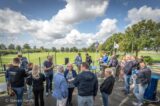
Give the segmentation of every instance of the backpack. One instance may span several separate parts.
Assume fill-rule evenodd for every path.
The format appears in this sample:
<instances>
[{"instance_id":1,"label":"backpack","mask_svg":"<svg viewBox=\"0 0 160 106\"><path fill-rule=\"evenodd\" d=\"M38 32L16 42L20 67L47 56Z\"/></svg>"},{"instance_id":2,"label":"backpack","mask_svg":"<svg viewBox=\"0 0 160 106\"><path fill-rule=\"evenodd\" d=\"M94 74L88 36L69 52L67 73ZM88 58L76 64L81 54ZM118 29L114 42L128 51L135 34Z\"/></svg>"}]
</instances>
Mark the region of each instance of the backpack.
<instances>
[{"instance_id":1,"label":"backpack","mask_svg":"<svg viewBox=\"0 0 160 106\"><path fill-rule=\"evenodd\" d=\"M27 85L31 86L32 84L32 75L31 75L27 77L26 81Z\"/></svg>"}]
</instances>

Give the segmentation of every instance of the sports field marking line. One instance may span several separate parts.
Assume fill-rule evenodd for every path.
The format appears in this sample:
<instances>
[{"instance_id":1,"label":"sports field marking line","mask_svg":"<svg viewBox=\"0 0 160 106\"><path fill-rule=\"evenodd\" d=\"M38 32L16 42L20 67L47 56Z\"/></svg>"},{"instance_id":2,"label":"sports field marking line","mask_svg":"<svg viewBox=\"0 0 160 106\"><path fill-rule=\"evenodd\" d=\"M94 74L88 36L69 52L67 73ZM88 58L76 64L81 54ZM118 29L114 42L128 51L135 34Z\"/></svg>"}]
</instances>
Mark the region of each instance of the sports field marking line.
<instances>
[{"instance_id":1,"label":"sports field marking line","mask_svg":"<svg viewBox=\"0 0 160 106\"><path fill-rule=\"evenodd\" d=\"M129 96L125 97L119 105L119 106L123 106L124 103L128 101L129 97L127 97Z\"/></svg>"}]
</instances>

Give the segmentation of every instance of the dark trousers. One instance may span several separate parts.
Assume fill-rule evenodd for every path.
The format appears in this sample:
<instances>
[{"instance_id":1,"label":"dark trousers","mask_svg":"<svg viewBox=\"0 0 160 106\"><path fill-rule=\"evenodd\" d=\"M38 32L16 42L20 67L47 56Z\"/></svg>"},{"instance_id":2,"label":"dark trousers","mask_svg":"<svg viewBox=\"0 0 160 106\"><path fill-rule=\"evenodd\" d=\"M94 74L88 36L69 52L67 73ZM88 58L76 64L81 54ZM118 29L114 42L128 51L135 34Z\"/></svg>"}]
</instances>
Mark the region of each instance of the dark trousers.
<instances>
[{"instance_id":1,"label":"dark trousers","mask_svg":"<svg viewBox=\"0 0 160 106\"><path fill-rule=\"evenodd\" d=\"M52 90L52 83L53 77L53 73L49 73L46 77L46 92L49 92L49 88L51 92Z\"/></svg>"},{"instance_id":2,"label":"dark trousers","mask_svg":"<svg viewBox=\"0 0 160 106\"><path fill-rule=\"evenodd\" d=\"M68 88L68 95L67 104L71 104L72 100L72 96L74 89L75 88Z\"/></svg>"},{"instance_id":3,"label":"dark trousers","mask_svg":"<svg viewBox=\"0 0 160 106\"><path fill-rule=\"evenodd\" d=\"M35 102L35 106L39 106L44 106L44 102L43 91L45 90L41 89L43 90L33 90ZM39 99L40 101L40 105L39 104Z\"/></svg>"}]
</instances>

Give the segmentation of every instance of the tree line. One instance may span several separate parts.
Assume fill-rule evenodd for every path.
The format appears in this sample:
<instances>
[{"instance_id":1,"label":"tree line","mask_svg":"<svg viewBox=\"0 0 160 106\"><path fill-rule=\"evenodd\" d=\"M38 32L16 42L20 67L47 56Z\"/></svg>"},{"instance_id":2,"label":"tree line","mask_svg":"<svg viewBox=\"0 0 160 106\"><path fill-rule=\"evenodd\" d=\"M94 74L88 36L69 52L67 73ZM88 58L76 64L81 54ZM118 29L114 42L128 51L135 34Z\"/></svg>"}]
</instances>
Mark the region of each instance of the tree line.
<instances>
[{"instance_id":1,"label":"tree line","mask_svg":"<svg viewBox=\"0 0 160 106\"><path fill-rule=\"evenodd\" d=\"M38 47L34 46L32 47L28 44L27 43L21 46L21 45L10 44L7 46L4 44L0 44L0 54L16 54L18 52L28 53L41 52L85 52L90 51L88 52L93 52L93 51L87 48L83 48L79 49L76 47L72 47L68 48L70 47L66 47L56 48L57 47L48 48L42 47L44 46Z\"/></svg>"},{"instance_id":2,"label":"tree line","mask_svg":"<svg viewBox=\"0 0 160 106\"><path fill-rule=\"evenodd\" d=\"M116 50L115 48L114 50L114 43L117 43L119 46L118 50L122 52L129 53L135 53L137 57L140 50L153 50L157 52L160 50L160 23L157 23L152 20L143 20L126 28L126 30L122 33L116 33L109 37L103 44L99 45L99 50L103 50L112 52Z\"/></svg>"},{"instance_id":3,"label":"tree line","mask_svg":"<svg viewBox=\"0 0 160 106\"><path fill-rule=\"evenodd\" d=\"M114 43L117 43L119 46L118 51L124 52L127 53L135 53L137 57L139 51L142 50L154 50L158 52L160 49L160 23L157 23L152 20L143 20L141 21L126 28L127 29L123 32L115 33L108 38L106 40L103 44L99 44L98 51L107 51L112 53L112 52L117 50L115 49L114 48ZM94 43L88 47L79 49L76 47L70 47L72 48L67 47L63 47L59 48L53 47L49 49L42 46L38 48L35 46L32 47L28 44L27 44L22 45L24 46L11 44L7 46L4 44L0 44L0 51L2 54L17 53L18 51L29 52L40 52L44 51L49 52L47 51L60 52L94 52L98 49L95 47L95 43Z\"/></svg>"}]
</instances>

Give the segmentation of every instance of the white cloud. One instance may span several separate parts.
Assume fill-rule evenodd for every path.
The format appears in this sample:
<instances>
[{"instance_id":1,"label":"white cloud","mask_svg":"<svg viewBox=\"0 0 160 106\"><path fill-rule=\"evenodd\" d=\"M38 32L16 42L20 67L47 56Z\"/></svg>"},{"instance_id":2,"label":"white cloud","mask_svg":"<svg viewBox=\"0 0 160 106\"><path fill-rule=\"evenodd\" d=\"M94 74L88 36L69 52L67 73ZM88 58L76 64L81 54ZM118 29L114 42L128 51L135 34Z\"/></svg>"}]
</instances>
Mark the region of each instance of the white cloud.
<instances>
[{"instance_id":1,"label":"white cloud","mask_svg":"<svg viewBox=\"0 0 160 106\"><path fill-rule=\"evenodd\" d=\"M151 19L157 22L160 22L160 9L159 8L155 8L155 9L151 7L147 6L143 6L138 9L136 8L131 9L128 11L128 15L126 19L126 20L130 22L130 26L132 24L134 24L144 19Z\"/></svg>"},{"instance_id":2,"label":"white cloud","mask_svg":"<svg viewBox=\"0 0 160 106\"><path fill-rule=\"evenodd\" d=\"M108 1L106 0L67 0L67 4L64 9L60 10L56 16L55 15L55 20L58 21L60 21L68 24L72 24L83 21L84 20L95 18L95 17L104 15L106 9L108 5Z\"/></svg>"},{"instance_id":3,"label":"white cloud","mask_svg":"<svg viewBox=\"0 0 160 106\"><path fill-rule=\"evenodd\" d=\"M116 23L117 25L117 20L115 19L109 19L107 18L103 20L99 26L99 31L96 33L81 33L77 30L75 29L71 30L71 32L67 34L65 38L61 39L59 39L53 42L53 45L59 44L59 46L70 47L77 46L81 48L84 47L89 46L95 42L97 41L102 42L104 42L106 39L107 38L114 33L117 32L118 29Z\"/></svg>"},{"instance_id":4,"label":"white cloud","mask_svg":"<svg viewBox=\"0 0 160 106\"><path fill-rule=\"evenodd\" d=\"M96 36L96 40L98 37L98 40L106 40L106 38L107 38L112 34L116 32L117 32L118 29L116 23L117 25L117 20L115 19L110 19L106 18L108 19L104 19L100 25L99 28L100 29L98 33L97 31L95 38Z\"/></svg>"},{"instance_id":5,"label":"white cloud","mask_svg":"<svg viewBox=\"0 0 160 106\"><path fill-rule=\"evenodd\" d=\"M95 41L98 40L102 40L99 38L105 38L116 30L116 22L118 22L114 19L107 19L103 20L99 27L99 32L95 33L96 34L90 33L82 33L73 27L75 23L76 24L86 20L93 19L100 16L104 15L105 12L108 5L108 0L67 0L67 3L64 9L59 10L57 14L53 16L50 20L41 20L29 19L25 16L19 12L15 11L12 10L8 8L6 9L0 9L0 36L3 35L19 35L28 33L29 34L34 36L32 37L37 39L28 41L31 44L37 43L39 45L50 45L48 44L44 44L44 41L48 42L57 46L63 46L67 45L71 46L84 47L89 45Z\"/></svg>"}]
</instances>

